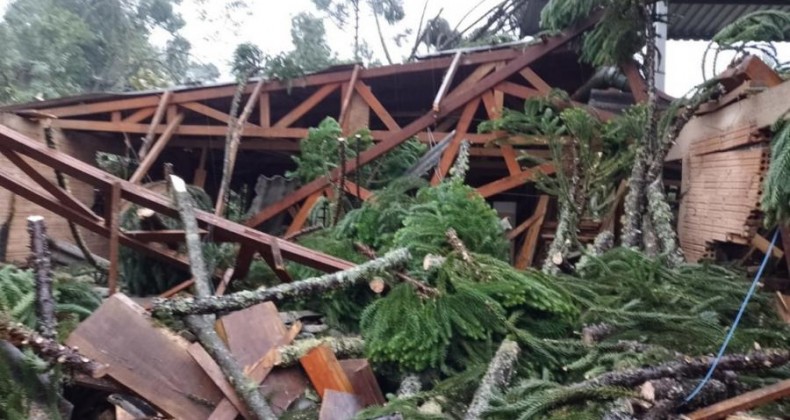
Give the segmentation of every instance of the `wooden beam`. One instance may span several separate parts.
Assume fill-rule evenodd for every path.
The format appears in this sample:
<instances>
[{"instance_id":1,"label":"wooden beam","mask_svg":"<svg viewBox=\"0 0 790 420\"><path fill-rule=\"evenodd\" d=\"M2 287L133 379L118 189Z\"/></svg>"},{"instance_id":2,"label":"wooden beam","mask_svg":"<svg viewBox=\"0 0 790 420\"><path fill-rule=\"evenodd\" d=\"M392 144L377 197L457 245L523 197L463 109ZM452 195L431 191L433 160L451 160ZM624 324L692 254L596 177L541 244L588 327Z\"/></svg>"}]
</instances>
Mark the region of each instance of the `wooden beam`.
<instances>
[{"instance_id":1,"label":"wooden beam","mask_svg":"<svg viewBox=\"0 0 790 420\"><path fill-rule=\"evenodd\" d=\"M208 147L202 147L201 149L198 168L196 168L193 176L193 180L192 184L200 188L204 188L207 174L206 167L207 156L209 152Z\"/></svg>"},{"instance_id":2,"label":"wooden beam","mask_svg":"<svg viewBox=\"0 0 790 420\"><path fill-rule=\"evenodd\" d=\"M531 45L519 56L467 89L449 97L439 113L430 112L417 119L402 129L384 138L380 143L360 154L358 159L346 166L345 171L351 172L388 152L416 134L435 123L436 120L447 116L476 98L487 90L495 87L520 70L574 39L597 22L600 18L602 12L597 12L581 24L559 36L548 38L543 43ZM276 203L262 210L247 221L246 226L257 226L274 216L284 211L313 193L322 189L329 185L331 179L336 179L340 170L336 169L330 174L321 177L305 185L298 190Z\"/></svg>"},{"instance_id":3,"label":"wooden beam","mask_svg":"<svg viewBox=\"0 0 790 420\"><path fill-rule=\"evenodd\" d=\"M232 279L238 279L246 277L249 272L249 269L252 262L256 253L255 249L249 246L242 245L239 250L237 254L235 264L232 270L233 270Z\"/></svg>"},{"instance_id":4,"label":"wooden beam","mask_svg":"<svg viewBox=\"0 0 790 420\"><path fill-rule=\"evenodd\" d=\"M142 133L146 132L148 125L135 123L114 123L107 121L75 120L53 120L52 127L71 130L128 133ZM272 127L266 128L253 125L245 126L244 135L248 137L279 138L287 138L300 139L306 137L308 133L308 128L290 128ZM180 125L174 134L179 135L219 137L227 135L228 127L221 125ZM169 126L161 124L154 130L158 133L163 133Z\"/></svg>"},{"instance_id":5,"label":"wooden beam","mask_svg":"<svg viewBox=\"0 0 790 420\"><path fill-rule=\"evenodd\" d=\"M645 102L648 100L647 87L646 83L640 72L637 64L633 59L624 63L620 66L627 79L629 87L634 98L637 103Z\"/></svg>"},{"instance_id":6,"label":"wooden beam","mask_svg":"<svg viewBox=\"0 0 790 420\"><path fill-rule=\"evenodd\" d=\"M510 231L507 235L507 240L513 240L519 236L522 233L535 224L539 217L539 212L536 212L518 226Z\"/></svg>"},{"instance_id":7,"label":"wooden beam","mask_svg":"<svg viewBox=\"0 0 790 420\"><path fill-rule=\"evenodd\" d=\"M345 85L346 87L344 96L342 100L340 114L338 119L338 123L343 127L347 116L348 110L352 97L354 93L359 74L359 71L361 67L359 64L355 64L353 69L349 83Z\"/></svg>"},{"instance_id":8,"label":"wooden beam","mask_svg":"<svg viewBox=\"0 0 790 420\"><path fill-rule=\"evenodd\" d=\"M165 216L178 217L178 211L173 205L170 199L143 187L115 177L92 165L58 151L51 150L45 145L4 125L0 125L0 143L13 150L51 168L60 170L65 174L106 192L114 181L120 181L122 188L122 198L136 205L150 209ZM109 237L107 226L72 209L31 187L25 182L0 171L0 186L10 190L16 194L48 209L102 236ZM259 249L271 246L272 236L203 211L196 211L196 217L201 228L212 231L211 241L233 242ZM282 240L279 245L284 258L297 263L319 270L332 272L353 267L352 263ZM121 244L140 251L151 256L173 264L180 268L190 268L183 257L167 250L153 248L149 245L122 234L119 237Z\"/></svg>"},{"instance_id":9,"label":"wooden beam","mask_svg":"<svg viewBox=\"0 0 790 420\"><path fill-rule=\"evenodd\" d=\"M458 67L459 62L463 52L459 50L455 54L450 66L446 71L439 89L435 97L432 108L435 113L438 113L440 110L440 104L448 90L450 85L453 80Z\"/></svg>"},{"instance_id":10,"label":"wooden beam","mask_svg":"<svg viewBox=\"0 0 790 420\"><path fill-rule=\"evenodd\" d=\"M767 253L770 243L766 238L756 233L752 238L751 242L752 246L753 246L764 254ZM784 257L784 252L777 247L773 247L771 253L772 257L780 259Z\"/></svg>"},{"instance_id":11,"label":"wooden beam","mask_svg":"<svg viewBox=\"0 0 790 420\"><path fill-rule=\"evenodd\" d=\"M155 230L149 231L145 230L131 231L123 231L128 236L143 242L178 243L184 242L185 238L185 232L182 230ZM198 234L202 236L208 233L205 229L199 229Z\"/></svg>"},{"instance_id":12,"label":"wooden beam","mask_svg":"<svg viewBox=\"0 0 790 420\"><path fill-rule=\"evenodd\" d=\"M166 112L173 92L168 90L164 92L161 97L155 113L149 127L148 131L143 139L143 143L138 154L140 160L145 159L153 141L154 141L155 129L160 123Z\"/></svg>"},{"instance_id":13,"label":"wooden beam","mask_svg":"<svg viewBox=\"0 0 790 420\"><path fill-rule=\"evenodd\" d=\"M456 128L456 134L444 152L440 161L432 178L431 184L436 185L442 180L449 170L453 163L460 149L461 144L471 126L472 120L479 106L480 102L480 98L476 98L466 104Z\"/></svg>"},{"instance_id":14,"label":"wooden beam","mask_svg":"<svg viewBox=\"0 0 790 420\"><path fill-rule=\"evenodd\" d=\"M318 200L322 196L322 192L317 192L312 195L305 200L296 216L294 218L291 224L287 230L284 235L286 237L292 235L297 232L303 229L305 223L313 207Z\"/></svg>"},{"instance_id":15,"label":"wooden beam","mask_svg":"<svg viewBox=\"0 0 790 420\"><path fill-rule=\"evenodd\" d=\"M335 355L329 346L324 344L313 349L300 359L301 364L318 394L322 399L327 390L332 390L350 393L354 393L351 383L340 365Z\"/></svg>"},{"instance_id":16,"label":"wooden beam","mask_svg":"<svg viewBox=\"0 0 790 420\"><path fill-rule=\"evenodd\" d=\"M534 213L535 221L531 225L526 235L522 246L517 255L516 261L514 266L518 269L525 269L532 266L534 259L538 237L542 228L549 202L549 195L541 195Z\"/></svg>"},{"instance_id":17,"label":"wooden beam","mask_svg":"<svg viewBox=\"0 0 790 420\"><path fill-rule=\"evenodd\" d=\"M98 222L102 222L102 218L91 210L89 207L77 199L72 195L49 180L28 163L18 154L4 145L0 144L0 152L12 163L16 166L29 177L38 185L62 203L76 211L80 212Z\"/></svg>"},{"instance_id":18,"label":"wooden beam","mask_svg":"<svg viewBox=\"0 0 790 420\"><path fill-rule=\"evenodd\" d=\"M261 254L264 259L270 266L281 282L288 283L292 282L293 280L286 268L279 246L279 238L274 238L267 254L265 250Z\"/></svg>"},{"instance_id":19,"label":"wooden beam","mask_svg":"<svg viewBox=\"0 0 790 420\"><path fill-rule=\"evenodd\" d=\"M155 108L143 108L136 111L121 121L128 123L138 123L153 115L155 112Z\"/></svg>"},{"instance_id":20,"label":"wooden beam","mask_svg":"<svg viewBox=\"0 0 790 420\"><path fill-rule=\"evenodd\" d=\"M362 201L366 201L373 196L372 192L358 185L351 181L346 179L344 183L344 190L348 193L362 200Z\"/></svg>"},{"instance_id":21,"label":"wooden beam","mask_svg":"<svg viewBox=\"0 0 790 420\"><path fill-rule=\"evenodd\" d=\"M529 67L525 67L520 73L529 83L543 95L548 95L552 89L550 85L546 82L536 73Z\"/></svg>"},{"instance_id":22,"label":"wooden beam","mask_svg":"<svg viewBox=\"0 0 790 420\"><path fill-rule=\"evenodd\" d=\"M207 116L217 121L222 122L226 125L230 122L230 115L224 112L215 109L197 102L190 102L179 105L184 108L195 112L202 115ZM244 123L245 128L262 128L262 127L246 122Z\"/></svg>"},{"instance_id":23,"label":"wooden beam","mask_svg":"<svg viewBox=\"0 0 790 420\"><path fill-rule=\"evenodd\" d=\"M361 82L360 82L355 85L355 89L389 130L394 131L400 130L401 128L391 115L376 97L373 93L370 87Z\"/></svg>"},{"instance_id":24,"label":"wooden beam","mask_svg":"<svg viewBox=\"0 0 790 420\"><path fill-rule=\"evenodd\" d=\"M108 285L108 292L111 297L117 290L119 274L119 256L120 246L119 242L121 202L121 187L119 182L114 182L109 195L110 199L108 205L110 210L107 218L109 233L109 256Z\"/></svg>"},{"instance_id":25,"label":"wooden beam","mask_svg":"<svg viewBox=\"0 0 790 420\"><path fill-rule=\"evenodd\" d=\"M790 397L790 380L783 380L772 385L748 392L687 414L684 416L691 420L712 420L725 418L729 415L741 411L746 411L778 400L782 398Z\"/></svg>"},{"instance_id":26,"label":"wooden beam","mask_svg":"<svg viewBox=\"0 0 790 420\"><path fill-rule=\"evenodd\" d=\"M168 125L167 129L165 131L157 140L151 148L150 153L143 158L138 167L128 181L135 184L139 184L148 173L153 164L167 145L167 144L173 136L177 128L183 120L184 116L183 114L178 114Z\"/></svg>"},{"instance_id":27,"label":"wooden beam","mask_svg":"<svg viewBox=\"0 0 790 420\"><path fill-rule=\"evenodd\" d=\"M499 68L504 62L489 62L481 64L460 83L453 90L448 96L448 100L462 92L464 92L472 87L494 70Z\"/></svg>"},{"instance_id":28,"label":"wooden beam","mask_svg":"<svg viewBox=\"0 0 790 420\"><path fill-rule=\"evenodd\" d=\"M528 99L543 96L538 90L514 83L505 81L497 85L495 89L499 90L509 95L522 99Z\"/></svg>"},{"instance_id":29,"label":"wooden beam","mask_svg":"<svg viewBox=\"0 0 790 420\"><path fill-rule=\"evenodd\" d=\"M533 182L538 173L549 175L554 173L555 168L553 163L544 163L535 167L527 169L516 175L509 176L477 188L477 192L481 194L483 197L487 198L527 183L528 182Z\"/></svg>"},{"instance_id":30,"label":"wooden beam","mask_svg":"<svg viewBox=\"0 0 790 420\"><path fill-rule=\"evenodd\" d=\"M506 164L508 171L511 176L516 176L522 172L521 166L518 162L515 150L510 144L502 144L498 147L502 150L501 151L502 156Z\"/></svg>"},{"instance_id":31,"label":"wooden beam","mask_svg":"<svg viewBox=\"0 0 790 420\"><path fill-rule=\"evenodd\" d=\"M320 88L304 101L274 124L274 127L284 128L288 127L299 119L312 109L324 99L338 88L340 84L328 84L330 85L325 85Z\"/></svg>"}]
</instances>

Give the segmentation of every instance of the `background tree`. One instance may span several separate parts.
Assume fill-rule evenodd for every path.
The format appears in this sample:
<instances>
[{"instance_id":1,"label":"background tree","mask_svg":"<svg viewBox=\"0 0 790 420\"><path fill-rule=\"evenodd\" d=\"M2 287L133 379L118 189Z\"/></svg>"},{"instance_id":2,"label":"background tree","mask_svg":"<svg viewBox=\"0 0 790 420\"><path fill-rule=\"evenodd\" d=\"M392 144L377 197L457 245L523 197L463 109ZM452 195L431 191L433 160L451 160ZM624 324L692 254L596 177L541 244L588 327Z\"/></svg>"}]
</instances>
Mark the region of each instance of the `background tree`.
<instances>
[{"instance_id":1,"label":"background tree","mask_svg":"<svg viewBox=\"0 0 790 420\"><path fill-rule=\"evenodd\" d=\"M85 92L113 90L136 90L217 77L219 72L213 66L195 64L190 57L191 44L178 33L185 23L174 8L181 0L17 0L9 5L0 28L0 41L4 47L4 54L0 61L0 77L4 83L0 94L0 102L16 102L55 97ZM157 47L149 40L154 31L164 31L169 37L164 47Z\"/></svg>"}]
</instances>

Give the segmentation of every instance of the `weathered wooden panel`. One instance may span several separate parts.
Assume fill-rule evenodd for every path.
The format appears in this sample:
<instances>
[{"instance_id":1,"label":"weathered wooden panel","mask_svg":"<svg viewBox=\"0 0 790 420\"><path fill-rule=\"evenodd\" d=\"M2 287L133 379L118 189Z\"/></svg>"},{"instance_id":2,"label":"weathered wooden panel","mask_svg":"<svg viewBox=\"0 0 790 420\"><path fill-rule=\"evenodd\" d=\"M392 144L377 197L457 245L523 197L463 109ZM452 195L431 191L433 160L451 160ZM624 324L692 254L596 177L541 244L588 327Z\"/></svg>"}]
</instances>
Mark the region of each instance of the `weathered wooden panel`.
<instances>
[{"instance_id":1,"label":"weathered wooden panel","mask_svg":"<svg viewBox=\"0 0 790 420\"><path fill-rule=\"evenodd\" d=\"M709 244L716 241L748 244L760 224L759 203L762 192L763 177L767 169L769 149L765 143L749 148L718 152L708 152L717 149L722 143L716 143L719 139L715 139L702 141L705 147L692 146L691 151L696 150L702 154L692 154L684 160L682 190L682 196L678 220L678 234L681 246L689 261L696 261L705 256ZM739 131L729 139L741 139L741 145L750 143L748 139L753 137L753 133Z\"/></svg>"},{"instance_id":2,"label":"weathered wooden panel","mask_svg":"<svg viewBox=\"0 0 790 420\"><path fill-rule=\"evenodd\" d=\"M224 397L222 393L187 351L188 343L165 328L157 327L146 314L145 310L120 292L110 298L75 330L65 342L69 345L79 347L81 352L88 357L108 365L108 375L150 402L169 416L182 419L203 419L209 416L213 407Z\"/></svg>"}]
</instances>

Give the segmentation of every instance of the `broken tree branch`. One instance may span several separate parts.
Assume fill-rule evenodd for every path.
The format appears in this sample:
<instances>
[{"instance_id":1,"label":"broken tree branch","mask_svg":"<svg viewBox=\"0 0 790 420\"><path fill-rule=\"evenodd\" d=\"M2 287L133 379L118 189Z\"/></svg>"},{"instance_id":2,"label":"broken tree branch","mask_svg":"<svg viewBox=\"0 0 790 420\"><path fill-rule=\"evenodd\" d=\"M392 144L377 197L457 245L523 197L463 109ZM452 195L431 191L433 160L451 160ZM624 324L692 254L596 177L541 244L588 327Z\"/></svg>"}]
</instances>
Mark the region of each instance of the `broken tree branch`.
<instances>
[{"instance_id":1,"label":"broken tree branch","mask_svg":"<svg viewBox=\"0 0 790 420\"><path fill-rule=\"evenodd\" d=\"M31 252L29 264L33 269L35 281L36 310L37 326L42 337L53 340L57 338L57 320L55 314L56 303L53 298L51 264L45 225L43 217L34 215L27 218Z\"/></svg>"},{"instance_id":2,"label":"broken tree branch","mask_svg":"<svg viewBox=\"0 0 790 420\"><path fill-rule=\"evenodd\" d=\"M296 282L281 284L273 287L239 292L219 297L215 296L166 300L158 299L154 301L153 314L158 317L167 316L179 316L193 314L204 314L239 310L262 302L297 298L323 292L352 286L363 281L371 274L379 271L391 269L408 261L411 257L408 249L400 248L389 252L381 258L364 263L346 270Z\"/></svg>"},{"instance_id":3,"label":"broken tree branch","mask_svg":"<svg viewBox=\"0 0 790 420\"><path fill-rule=\"evenodd\" d=\"M296 341L292 345L278 347L274 363L275 366L289 366L299 362L299 359L315 348L322 345L329 345L333 353L339 358L351 358L358 357L364 353L364 340L360 337L327 337L319 339L308 339Z\"/></svg>"},{"instance_id":4,"label":"broken tree branch","mask_svg":"<svg viewBox=\"0 0 790 420\"><path fill-rule=\"evenodd\" d=\"M259 419L271 419L276 417L257 387L246 377L242 368L237 362L214 328L214 317L192 315L185 318L186 324L218 365L252 415ZM200 297L207 297L212 295L209 279L202 253L202 248L198 228L191 197L183 180L175 175L171 175L170 180L173 194L186 232L186 241L196 294Z\"/></svg>"},{"instance_id":5,"label":"broken tree branch","mask_svg":"<svg viewBox=\"0 0 790 420\"><path fill-rule=\"evenodd\" d=\"M421 294L426 297L437 297L442 293L437 289L432 287L407 275L401 271L399 271L394 274L402 281L409 284L417 290ZM377 258L376 252L366 245L359 242L353 243L359 252L371 260Z\"/></svg>"},{"instance_id":6,"label":"broken tree branch","mask_svg":"<svg viewBox=\"0 0 790 420\"><path fill-rule=\"evenodd\" d=\"M505 338L491 361L478 389L475 394L464 417L465 420L477 420L482 418L482 414L488 409L490 401L495 393L499 392L509 384L513 371L514 365L520 352L520 349L517 343Z\"/></svg>"},{"instance_id":7,"label":"broken tree branch","mask_svg":"<svg viewBox=\"0 0 790 420\"><path fill-rule=\"evenodd\" d=\"M77 349L60 344L56 340L46 338L20 323L16 323L5 315L0 315L0 340L6 340L17 348L26 347L31 348L35 354L47 361L56 363L68 368L85 373L94 378L98 378L104 375L106 367L80 354Z\"/></svg>"},{"instance_id":8,"label":"broken tree branch","mask_svg":"<svg viewBox=\"0 0 790 420\"><path fill-rule=\"evenodd\" d=\"M451 228L446 232L446 234L448 241L455 251L459 253L464 261L468 263L472 263L472 257L468 250L464 244L459 238L455 229Z\"/></svg>"}]
</instances>

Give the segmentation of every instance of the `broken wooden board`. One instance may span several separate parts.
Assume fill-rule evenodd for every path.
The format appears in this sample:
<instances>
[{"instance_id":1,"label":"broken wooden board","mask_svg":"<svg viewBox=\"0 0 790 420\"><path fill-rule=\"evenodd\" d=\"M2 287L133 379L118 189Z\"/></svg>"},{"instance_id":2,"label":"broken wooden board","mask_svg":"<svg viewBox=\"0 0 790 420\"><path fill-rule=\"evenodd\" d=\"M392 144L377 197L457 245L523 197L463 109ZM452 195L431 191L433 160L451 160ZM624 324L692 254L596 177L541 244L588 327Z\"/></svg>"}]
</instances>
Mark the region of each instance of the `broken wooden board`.
<instances>
[{"instance_id":1,"label":"broken wooden board","mask_svg":"<svg viewBox=\"0 0 790 420\"><path fill-rule=\"evenodd\" d=\"M341 367L350 381L355 394L358 398L359 402L364 408L373 405L384 405L386 401L381 391L375 376L367 359L350 359L339 361Z\"/></svg>"},{"instance_id":2,"label":"broken wooden board","mask_svg":"<svg viewBox=\"0 0 790 420\"><path fill-rule=\"evenodd\" d=\"M320 397L323 398L326 390L332 390L350 393L354 392L352 385L342 368L331 348L325 344L313 349L300 359L301 364Z\"/></svg>"},{"instance_id":3,"label":"broken wooden board","mask_svg":"<svg viewBox=\"0 0 790 420\"><path fill-rule=\"evenodd\" d=\"M330 420L353 419L362 408L357 398L354 394L327 389L324 397L319 414L319 420Z\"/></svg>"},{"instance_id":4,"label":"broken wooden board","mask_svg":"<svg viewBox=\"0 0 790 420\"><path fill-rule=\"evenodd\" d=\"M790 380L785 380L775 384L742 394L695 411L686 415L686 418L693 420L710 420L721 419L731 414L767 404L782 398L790 396Z\"/></svg>"},{"instance_id":5,"label":"broken wooden board","mask_svg":"<svg viewBox=\"0 0 790 420\"><path fill-rule=\"evenodd\" d=\"M201 344L196 342L191 344L187 349L189 353L222 392L227 400L234 406L237 412L242 414L246 418L251 418L244 403L237 394L232 384L228 382L227 378L217 363L208 353Z\"/></svg>"},{"instance_id":6,"label":"broken wooden board","mask_svg":"<svg viewBox=\"0 0 790 420\"><path fill-rule=\"evenodd\" d=\"M121 293L117 293L108 299L89 317L76 328L65 342L69 345L79 347L82 354L97 361L109 365L107 374L145 399L167 415L177 418L202 419L208 417L212 409L223 397L222 392L187 352L188 342L164 328L155 325L143 308Z\"/></svg>"}]
</instances>

